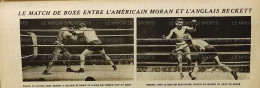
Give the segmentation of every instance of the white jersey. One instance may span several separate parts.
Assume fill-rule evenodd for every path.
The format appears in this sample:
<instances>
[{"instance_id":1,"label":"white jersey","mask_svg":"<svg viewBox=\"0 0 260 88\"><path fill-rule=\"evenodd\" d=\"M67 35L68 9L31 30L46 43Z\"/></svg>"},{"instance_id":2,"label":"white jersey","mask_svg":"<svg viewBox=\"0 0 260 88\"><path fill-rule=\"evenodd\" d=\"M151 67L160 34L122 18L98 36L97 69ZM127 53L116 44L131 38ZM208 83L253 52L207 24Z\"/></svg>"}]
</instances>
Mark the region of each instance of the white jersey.
<instances>
[{"instance_id":1,"label":"white jersey","mask_svg":"<svg viewBox=\"0 0 260 88\"><path fill-rule=\"evenodd\" d=\"M84 31L83 34L87 42L89 42L95 40L99 40L99 38L98 38L94 29L90 28L82 27L84 28L80 28L80 30L87 30L89 31Z\"/></svg>"}]
</instances>

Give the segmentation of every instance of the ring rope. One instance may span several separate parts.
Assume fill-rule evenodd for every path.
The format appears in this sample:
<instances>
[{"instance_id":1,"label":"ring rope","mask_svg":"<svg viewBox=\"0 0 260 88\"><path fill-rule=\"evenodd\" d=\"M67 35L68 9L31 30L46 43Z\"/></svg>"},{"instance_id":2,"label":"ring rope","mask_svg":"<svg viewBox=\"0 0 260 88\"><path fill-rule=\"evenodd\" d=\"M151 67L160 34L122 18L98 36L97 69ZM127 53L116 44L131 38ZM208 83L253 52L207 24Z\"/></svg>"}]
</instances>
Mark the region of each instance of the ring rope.
<instances>
[{"instance_id":1,"label":"ring rope","mask_svg":"<svg viewBox=\"0 0 260 88\"><path fill-rule=\"evenodd\" d=\"M76 62L87 61L91 61L89 62L94 61L134 61L134 59L112 59L110 60L45 60L31 61L34 62Z\"/></svg>"},{"instance_id":2,"label":"ring rope","mask_svg":"<svg viewBox=\"0 0 260 88\"><path fill-rule=\"evenodd\" d=\"M193 38L191 39L196 39L209 40L249 40L252 38ZM136 40L141 41L164 41L173 40L177 40L177 38L166 39L160 38L140 38Z\"/></svg>"},{"instance_id":3,"label":"ring rope","mask_svg":"<svg viewBox=\"0 0 260 88\"><path fill-rule=\"evenodd\" d=\"M135 35L132 34L127 34L123 35L96 35L99 37L128 37L129 36L130 37ZM58 36L49 36L39 35L36 37L41 38L53 38L51 37L55 38ZM22 37L30 37L30 35L23 35L21 34Z\"/></svg>"},{"instance_id":4,"label":"ring rope","mask_svg":"<svg viewBox=\"0 0 260 88\"><path fill-rule=\"evenodd\" d=\"M179 63L175 62L137 62L138 65L143 64L141 65L150 64L163 64L161 65L168 64L174 64L175 65ZM220 63L227 64L250 64L250 62L248 61L243 61L241 62L222 62ZM215 62L203 62L203 64L215 64ZM195 62L192 62L193 65Z\"/></svg>"},{"instance_id":5,"label":"ring rope","mask_svg":"<svg viewBox=\"0 0 260 88\"><path fill-rule=\"evenodd\" d=\"M132 56L135 54L106 54L109 56ZM53 54L38 54L38 56L53 56ZM87 55L90 56L102 56L102 54L89 54L91 55ZM69 54L72 56L80 56L80 54ZM27 58L29 58L31 56L30 55L22 57L22 59ZM63 55L64 54L59 54L59 56Z\"/></svg>"},{"instance_id":6,"label":"ring rope","mask_svg":"<svg viewBox=\"0 0 260 88\"><path fill-rule=\"evenodd\" d=\"M124 56L122 55L128 56L133 55L135 54L106 54L109 56ZM88 54L90 55L86 55L89 56L101 56L103 54ZM54 54L39 54L37 55L44 56L49 56ZM69 54L72 56L80 56L80 54ZM64 54L60 54L58 55L62 55Z\"/></svg>"},{"instance_id":7,"label":"ring rope","mask_svg":"<svg viewBox=\"0 0 260 88\"><path fill-rule=\"evenodd\" d=\"M134 31L134 29L101 29L87 30L64 30L50 29L21 29L20 31L26 32L30 31L31 32L53 32L66 31Z\"/></svg>"},{"instance_id":8,"label":"ring rope","mask_svg":"<svg viewBox=\"0 0 260 88\"><path fill-rule=\"evenodd\" d=\"M250 52L191 52L189 53L181 53L184 54L189 54L193 55L202 54L217 54L215 53L220 54L250 54ZM156 53L148 52L146 53L137 53L137 55L168 55L175 54L175 55L179 53L166 52Z\"/></svg>"},{"instance_id":9,"label":"ring rope","mask_svg":"<svg viewBox=\"0 0 260 88\"><path fill-rule=\"evenodd\" d=\"M175 47L177 45L137 45L137 47ZM252 44L221 44L219 45L211 45L214 46L250 46Z\"/></svg>"},{"instance_id":10,"label":"ring rope","mask_svg":"<svg viewBox=\"0 0 260 88\"><path fill-rule=\"evenodd\" d=\"M145 68L150 67L170 67L168 68L173 67L222 67L219 65L200 65L198 66L136 66L139 67L144 67L142 68L147 67ZM236 67L246 67L251 66L249 64L247 65L227 65L225 66Z\"/></svg>"},{"instance_id":11,"label":"ring rope","mask_svg":"<svg viewBox=\"0 0 260 88\"><path fill-rule=\"evenodd\" d=\"M22 59L27 58L34 56L32 53L31 55L23 56Z\"/></svg>"},{"instance_id":12,"label":"ring rope","mask_svg":"<svg viewBox=\"0 0 260 88\"><path fill-rule=\"evenodd\" d=\"M115 44L111 45L20 45L23 47L27 47L25 46L30 47L95 47L99 46L106 47L132 47L135 45L133 44Z\"/></svg>"}]
</instances>

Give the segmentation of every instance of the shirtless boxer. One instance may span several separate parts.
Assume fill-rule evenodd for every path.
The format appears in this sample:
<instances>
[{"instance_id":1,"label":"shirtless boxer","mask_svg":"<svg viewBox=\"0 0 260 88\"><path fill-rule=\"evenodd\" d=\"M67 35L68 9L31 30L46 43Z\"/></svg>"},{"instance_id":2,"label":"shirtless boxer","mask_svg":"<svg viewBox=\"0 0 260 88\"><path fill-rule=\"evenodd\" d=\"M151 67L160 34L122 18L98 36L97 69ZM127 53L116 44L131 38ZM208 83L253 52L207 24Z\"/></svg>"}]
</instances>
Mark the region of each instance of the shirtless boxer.
<instances>
[{"instance_id":1,"label":"shirtless boxer","mask_svg":"<svg viewBox=\"0 0 260 88\"><path fill-rule=\"evenodd\" d=\"M114 70L117 70L117 68L105 52L104 48L101 46L91 46L93 47L89 47L84 50L81 54L80 56L80 60L83 60L80 63L80 70L79 68L78 72L84 72L84 67L85 61L84 61L86 56L93 53L95 51L99 51L106 60L108 60L108 61L112 66ZM78 29L82 31L78 31L75 33L79 34L83 34L86 41L89 45L102 45L102 44L101 40L97 37L95 30L91 28L87 28L85 24L84 23L80 23L79 26L81 27ZM83 31L86 30L88 31Z\"/></svg>"},{"instance_id":2,"label":"shirtless boxer","mask_svg":"<svg viewBox=\"0 0 260 88\"><path fill-rule=\"evenodd\" d=\"M175 23L177 27L176 27L170 31L169 35L165 37L167 38L165 39L170 39L172 36L173 35L177 38L176 45L176 49L172 51L175 53L177 53L178 62L179 72L180 70L180 74L181 80L184 76L182 72L182 60L183 56L187 59L188 65L191 66L191 60L190 49L187 43L188 42L191 40L191 36L189 36L187 32L195 32L196 30L196 20L192 20L191 23L192 23L192 27L184 26L183 25L183 19L181 18L177 18L176 22ZM189 67L188 69L189 73L191 73L191 69Z\"/></svg>"},{"instance_id":3,"label":"shirtless boxer","mask_svg":"<svg viewBox=\"0 0 260 88\"><path fill-rule=\"evenodd\" d=\"M196 76L199 69L198 66L202 64L202 63L208 59L213 59L216 64L220 66L218 67L221 67L225 69L222 71L226 70L230 72L231 72L231 73L236 81L238 79L237 72L235 71L233 71L228 67L220 62L219 58L214 47L203 40L199 39L194 39L193 41L192 39L192 44L194 45L190 45L196 50L194 51L201 52L209 52L209 54L199 54L199 58L196 58L195 66L194 68L194 72L193 76L192 74L189 74L192 79L192 80L196 80Z\"/></svg>"},{"instance_id":4,"label":"shirtless boxer","mask_svg":"<svg viewBox=\"0 0 260 88\"><path fill-rule=\"evenodd\" d=\"M57 39L53 44L54 45L62 45L66 44L68 40L71 40L76 41L77 39L77 34L76 36L74 31L65 31L68 30L74 30L74 27L72 23L70 22L69 21L67 26L60 29L61 30L58 34ZM53 61L57 61L58 60L58 56L62 51L63 53L69 61L71 58L70 54L67 49L67 48L60 46L62 47L53 47ZM43 75L50 75L49 70L53 65L54 62L49 62L49 63L44 72L43 71ZM67 67L66 71L69 72L75 72L71 69L70 65L70 62L67 62Z\"/></svg>"}]
</instances>

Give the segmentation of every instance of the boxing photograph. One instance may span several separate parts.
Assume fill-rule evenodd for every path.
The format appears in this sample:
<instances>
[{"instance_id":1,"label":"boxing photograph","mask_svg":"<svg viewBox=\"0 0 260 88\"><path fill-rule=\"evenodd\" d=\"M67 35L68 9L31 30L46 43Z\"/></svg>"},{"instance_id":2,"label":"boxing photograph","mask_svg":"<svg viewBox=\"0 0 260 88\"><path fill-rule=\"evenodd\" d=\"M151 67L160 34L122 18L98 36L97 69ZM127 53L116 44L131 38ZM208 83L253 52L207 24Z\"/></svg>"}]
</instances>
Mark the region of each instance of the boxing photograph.
<instances>
[{"instance_id":1,"label":"boxing photograph","mask_svg":"<svg viewBox=\"0 0 260 88\"><path fill-rule=\"evenodd\" d=\"M141 18L137 18L137 70L137 80L249 80L250 68L250 59L251 37L251 16L231 16L229 17L171 17Z\"/></svg>"},{"instance_id":2,"label":"boxing photograph","mask_svg":"<svg viewBox=\"0 0 260 88\"><path fill-rule=\"evenodd\" d=\"M134 60L134 24L133 18L75 18L65 19L59 18L61 19L21 19L20 22L21 57L22 65L23 81L27 82L34 81L118 81L133 80Z\"/></svg>"}]
</instances>

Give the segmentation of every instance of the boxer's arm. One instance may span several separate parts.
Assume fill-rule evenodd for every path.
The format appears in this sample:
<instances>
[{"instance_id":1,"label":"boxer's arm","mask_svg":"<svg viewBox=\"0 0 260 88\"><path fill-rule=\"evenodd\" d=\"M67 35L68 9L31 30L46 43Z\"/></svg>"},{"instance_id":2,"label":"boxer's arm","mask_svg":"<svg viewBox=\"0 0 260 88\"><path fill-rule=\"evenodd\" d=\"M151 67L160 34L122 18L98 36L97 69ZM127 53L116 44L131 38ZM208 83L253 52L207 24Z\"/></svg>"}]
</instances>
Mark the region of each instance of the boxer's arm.
<instances>
[{"instance_id":1,"label":"boxer's arm","mask_svg":"<svg viewBox=\"0 0 260 88\"><path fill-rule=\"evenodd\" d=\"M87 29L85 28L80 28L79 31L74 31L74 34L79 35L84 35L86 33L83 33L87 31Z\"/></svg>"},{"instance_id":2,"label":"boxer's arm","mask_svg":"<svg viewBox=\"0 0 260 88\"><path fill-rule=\"evenodd\" d=\"M189 27L187 25L186 30L189 32L195 32L197 28L195 26Z\"/></svg>"},{"instance_id":3,"label":"boxer's arm","mask_svg":"<svg viewBox=\"0 0 260 88\"><path fill-rule=\"evenodd\" d=\"M200 47L200 52L204 52L205 51L205 47Z\"/></svg>"},{"instance_id":4,"label":"boxer's arm","mask_svg":"<svg viewBox=\"0 0 260 88\"><path fill-rule=\"evenodd\" d=\"M197 52L201 51L199 50L199 46L191 45L190 46Z\"/></svg>"},{"instance_id":5,"label":"boxer's arm","mask_svg":"<svg viewBox=\"0 0 260 88\"><path fill-rule=\"evenodd\" d=\"M74 31L74 34L77 35L83 35L84 33L84 31Z\"/></svg>"},{"instance_id":6,"label":"boxer's arm","mask_svg":"<svg viewBox=\"0 0 260 88\"><path fill-rule=\"evenodd\" d=\"M62 41L63 40L63 36L61 35L65 32L61 31L60 31L57 36L57 40L55 41Z\"/></svg>"},{"instance_id":7,"label":"boxer's arm","mask_svg":"<svg viewBox=\"0 0 260 88\"><path fill-rule=\"evenodd\" d=\"M65 37L68 37L66 38L70 39L74 41L77 41L78 35L75 35L70 32L64 32L65 34L64 33Z\"/></svg>"},{"instance_id":8,"label":"boxer's arm","mask_svg":"<svg viewBox=\"0 0 260 88\"><path fill-rule=\"evenodd\" d=\"M174 30L172 29L169 34L170 35L166 36L166 39L170 39L172 36L174 32Z\"/></svg>"},{"instance_id":9,"label":"boxer's arm","mask_svg":"<svg viewBox=\"0 0 260 88\"><path fill-rule=\"evenodd\" d=\"M77 41L78 35L73 35L75 36L71 36L70 39L74 41Z\"/></svg>"},{"instance_id":10,"label":"boxer's arm","mask_svg":"<svg viewBox=\"0 0 260 88\"><path fill-rule=\"evenodd\" d=\"M188 30L190 32L195 32L197 28L197 21L196 20L192 20L191 23L191 27L186 26L188 27L185 29Z\"/></svg>"},{"instance_id":11,"label":"boxer's arm","mask_svg":"<svg viewBox=\"0 0 260 88\"><path fill-rule=\"evenodd\" d=\"M59 30L62 30L58 33L57 40L58 41L62 41L64 36L63 36L66 31L67 30L69 30L65 27L64 27Z\"/></svg>"}]
</instances>

